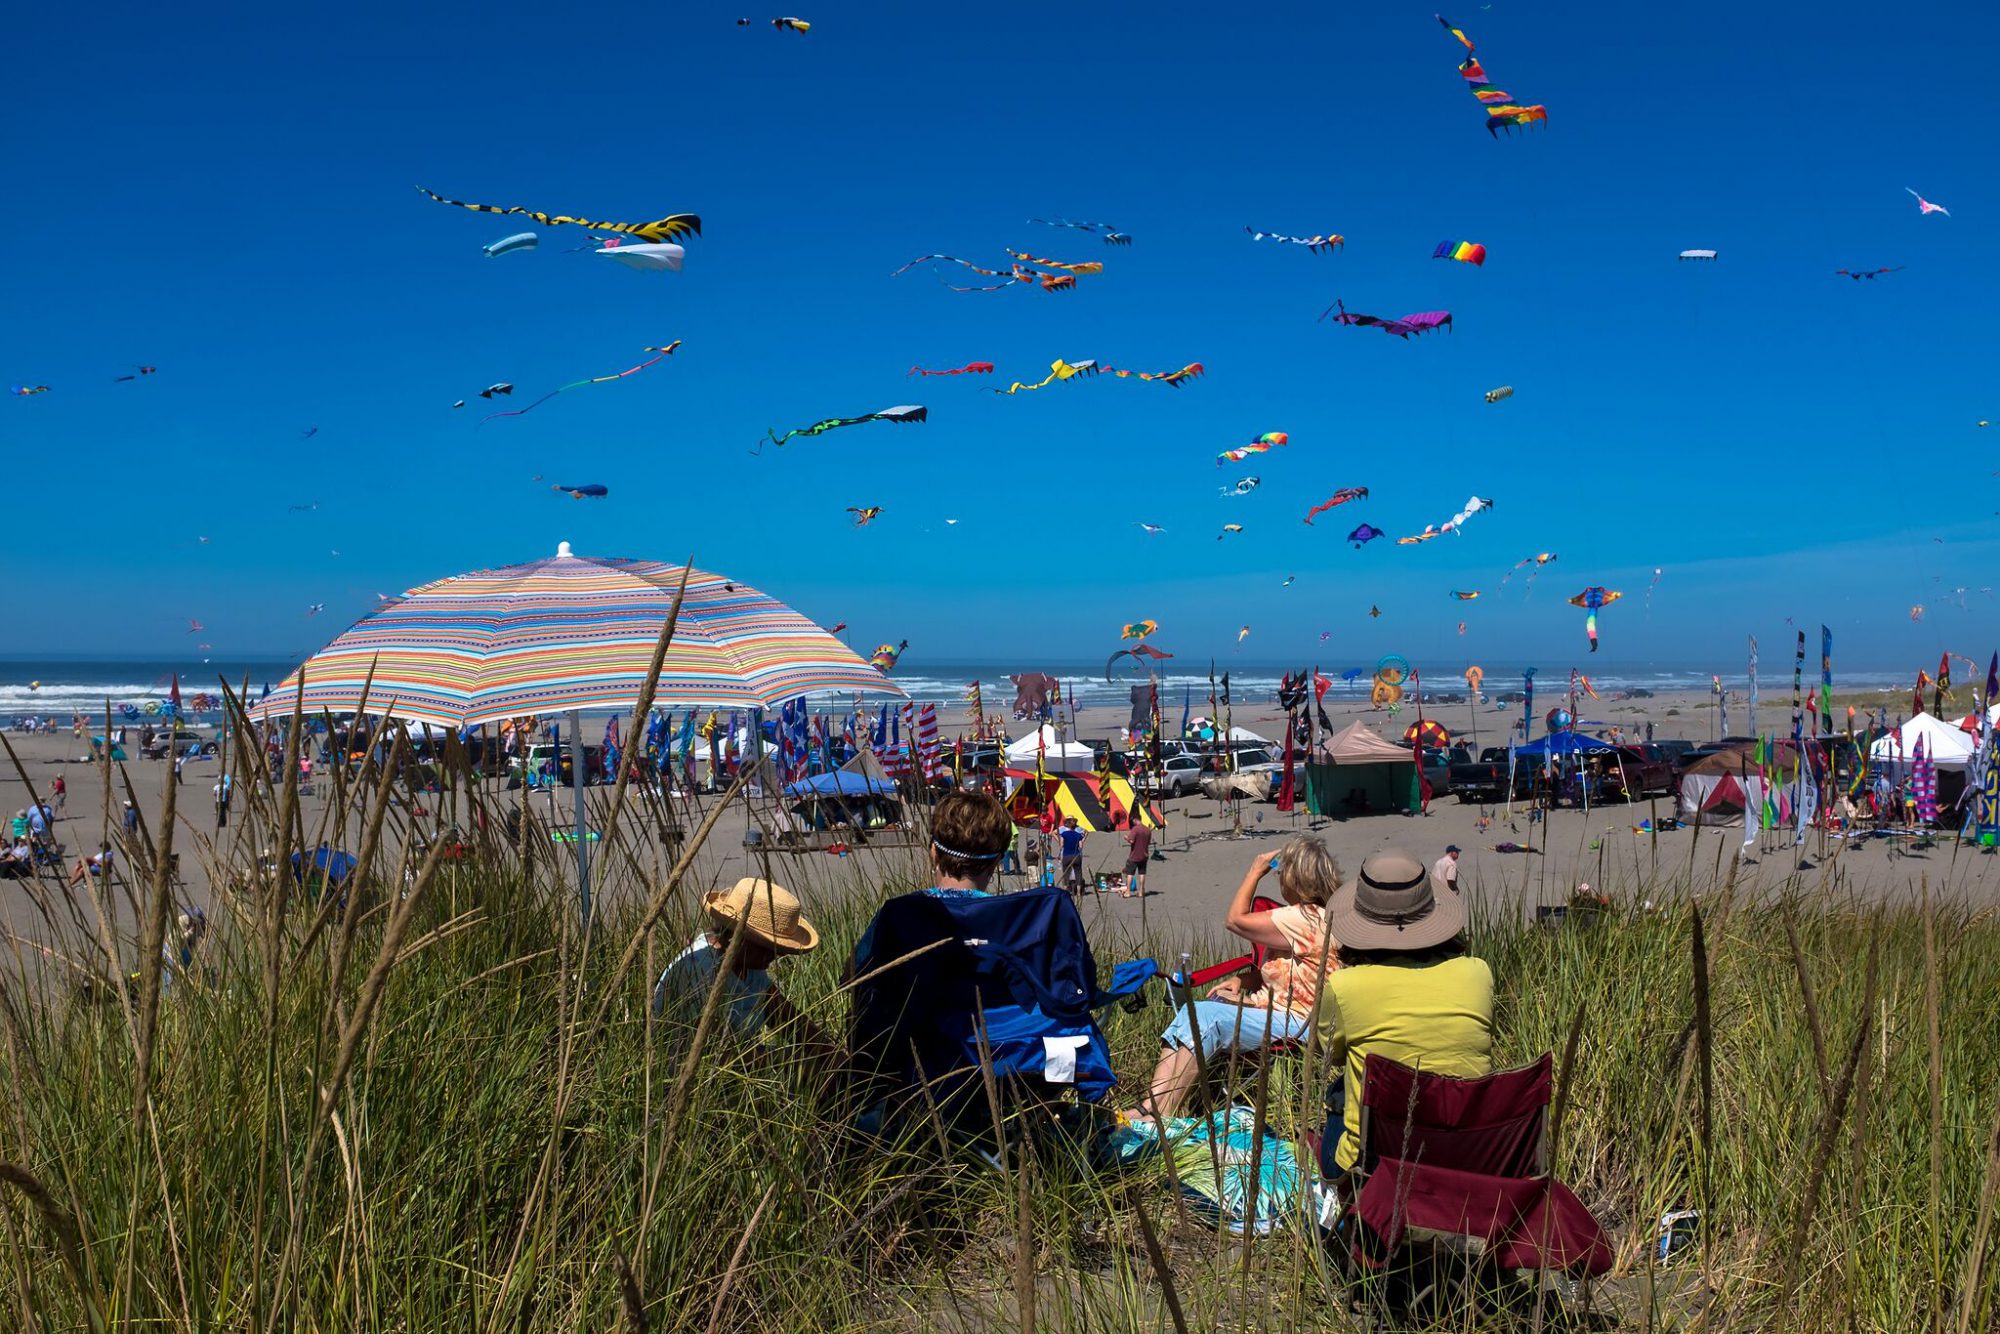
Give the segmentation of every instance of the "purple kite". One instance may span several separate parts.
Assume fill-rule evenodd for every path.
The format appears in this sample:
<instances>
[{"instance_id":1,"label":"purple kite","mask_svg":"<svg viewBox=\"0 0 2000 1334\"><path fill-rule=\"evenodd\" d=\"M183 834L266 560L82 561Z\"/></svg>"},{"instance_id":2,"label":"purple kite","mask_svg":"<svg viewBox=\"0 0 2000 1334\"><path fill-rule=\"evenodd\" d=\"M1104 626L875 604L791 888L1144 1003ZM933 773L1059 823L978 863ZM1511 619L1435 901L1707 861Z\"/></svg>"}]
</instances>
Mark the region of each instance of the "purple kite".
<instances>
[{"instance_id":1,"label":"purple kite","mask_svg":"<svg viewBox=\"0 0 2000 1334\"><path fill-rule=\"evenodd\" d=\"M1387 333L1406 339L1413 334L1419 334L1440 327L1449 329L1452 324L1452 314L1448 311L1420 312L1393 319L1346 312L1343 303L1338 301L1319 317L1324 321L1330 314L1338 324L1362 327L1379 327Z\"/></svg>"},{"instance_id":2,"label":"purple kite","mask_svg":"<svg viewBox=\"0 0 2000 1334\"><path fill-rule=\"evenodd\" d=\"M1354 545L1357 550L1367 542L1385 536L1385 531L1364 522L1349 533L1348 538Z\"/></svg>"}]
</instances>

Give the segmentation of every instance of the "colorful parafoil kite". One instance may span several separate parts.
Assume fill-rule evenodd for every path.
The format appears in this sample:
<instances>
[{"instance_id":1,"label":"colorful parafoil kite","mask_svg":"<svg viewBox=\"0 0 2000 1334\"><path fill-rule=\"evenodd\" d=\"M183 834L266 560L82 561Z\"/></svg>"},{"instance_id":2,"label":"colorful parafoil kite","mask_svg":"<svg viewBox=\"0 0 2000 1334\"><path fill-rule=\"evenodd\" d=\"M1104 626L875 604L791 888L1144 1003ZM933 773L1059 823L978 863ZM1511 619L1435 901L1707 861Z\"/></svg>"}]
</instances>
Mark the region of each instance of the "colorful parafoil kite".
<instances>
[{"instance_id":1,"label":"colorful parafoil kite","mask_svg":"<svg viewBox=\"0 0 2000 1334\"><path fill-rule=\"evenodd\" d=\"M1151 619L1147 619L1126 625L1122 628L1120 637L1124 640L1143 640L1157 631L1159 622Z\"/></svg>"},{"instance_id":2,"label":"colorful parafoil kite","mask_svg":"<svg viewBox=\"0 0 2000 1334\"><path fill-rule=\"evenodd\" d=\"M1420 334L1439 327L1450 329L1453 315L1447 311L1419 312L1394 319L1347 312L1342 302L1338 301L1319 318L1324 321L1331 314L1335 323L1358 327L1379 327L1387 333L1407 340L1413 334Z\"/></svg>"},{"instance_id":3,"label":"colorful parafoil kite","mask_svg":"<svg viewBox=\"0 0 2000 1334\"><path fill-rule=\"evenodd\" d=\"M965 374L990 374L996 369L994 363L974 361L962 367L942 370L931 370L913 366L907 374L911 376L953 376Z\"/></svg>"},{"instance_id":4,"label":"colorful parafoil kite","mask_svg":"<svg viewBox=\"0 0 2000 1334\"><path fill-rule=\"evenodd\" d=\"M870 658L871 664L886 675L897 666L901 653L908 648L908 641L904 640L897 644L880 644Z\"/></svg>"},{"instance_id":5,"label":"colorful parafoil kite","mask_svg":"<svg viewBox=\"0 0 2000 1334\"><path fill-rule=\"evenodd\" d=\"M422 187L416 188L436 202L469 210L494 214L527 216L545 225L575 225L620 233L651 242L665 242L683 236L700 236L702 222L697 214L675 214L650 222L640 224L596 221L564 215L550 215L519 207L499 207L465 202L446 198Z\"/></svg>"},{"instance_id":6,"label":"colorful parafoil kite","mask_svg":"<svg viewBox=\"0 0 2000 1334\"><path fill-rule=\"evenodd\" d=\"M1357 549L1366 543L1385 536L1384 531L1364 522L1348 534L1348 539Z\"/></svg>"},{"instance_id":7,"label":"colorful parafoil kite","mask_svg":"<svg viewBox=\"0 0 2000 1334\"><path fill-rule=\"evenodd\" d=\"M1439 243L1434 252L1433 259L1447 259L1482 267L1487 254L1484 244L1460 241L1445 241Z\"/></svg>"},{"instance_id":8,"label":"colorful parafoil kite","mask_svg":"<svg viewBox=\"0 0 2000 1334\"><path fill-rule=\"evenodd\" d=\"M927 420L927 408L919 405L899 405L871 413L845 418L826 419L802 428L795 428L780 435L771 431L752 453L760 453L764 443L781 446L794 437L815 436L837 428L879 420L897 423L920 423Z\"/></svg>"},{"instance_id":9,"label":"colorful parafoil kite","mask_svg":"<svg viewBox=\"0 0 2000 1334\"><path fill-rule=\"evenodd\" d=\"M663 347L648 347L643 350L657 354L652 358L620 372L579 380L553 390L519 410L507 410L491 414L481 419L481 423L498 418L524 415L540 405L569 390L594 384L610 382L633 375L670 357L682 343L677 339ZM495 392L511 394L512 385L497 385L482 393L481 397L491 397Z\"/></svg>"},{"instance_id":10,"label":"colorful parafoil kite","mask_svg":"<svg viewBox=\"0 0 2000 1334\"><path fill-rule=\"evenodd\" d=\"M847 512L855 516L854 527L867 527L884 509L880 506L868 507L846 507Z\"/></svg>"},{"instance_id":11,"label":"colorful parafoil kite","mask_svg":"<svg viewBox=\"0 0 2000 1334\"><path fill-rule=\"evenodd\" d=\"M1271 448L1288 446L1288 433L1280 431L1262 433L1247 445L1224 450L1215 457L1218 468L1225 462L1240 462L1253 455L1268 452Z\"/></svg>"},{"instance_id":12,"label":"colorful parafoil kite","mask_svg":"<svg viewBox=\"0 0 2000 1334\"><path fill-rule=\"evenodd\" d=\"M1271 240L1275 242L1304 246L1312 253L1330 252L1344 245L1344 237L1338 234L1331 234L1300 237L1274 233L1265 233L1246 226L1245 230L1256 240Z\"/></svg>"},{"instance_id":13,"label":"colorful parafoil kite","mask_svg":"<svg viewBox=\"0 0 2000 1334\"><path fill-rule=\"evenodd\" d=\"M1232 486L1224 486L1219 488L1220 494L1227 498L1235 498L1244 496L1255 490L1261 483L1260 477L1254 475L1240 479Z\"/></svg>"},{"instance_id":14,"label":"colorful parafoil kite","mask_svg":"<svg viewBox=\"0 0 2000 1334\"><path fill-rule=\"evenodd\" d=\"M1221 531L1218 535L1217 540L1220 541L1227 536L1234 534L1240 534L1243 530L1242 524L1224 524Z\"/></svg>"},{"instance_id":15,"label":"colorful parafoil kite","mask_svg":"<svg viewBox=\"0 0 2000 1334\"><path fill-rule=\"evenodd\" d=\"M1438 21L1462 43L1469 54L1459 67L1460 74L1470 86L1470 91L1486 110L1486 126L1495 137L1499 128L1524 127L1535 122L1547 122L1547 113L1544 105L1515 105L1510 94L1487 82L1487 76L1476 57L1476 49L1470 38L1441 15L1437 15Z\"/></svg>"},{"instance_id":16,"label":"colorful parafoil kite","mask_svg":"<svg viewBox=\"0 0 2000 1334\"><path fill-rule=\"evenodd\" d=\"M557 484L552 486L552 491L566 494L576 499L608 497L608 487L602 484L589 484L575 485Z\"/></svg>"},{"instance_id":17,"label":"colorful parafoil kite","mask_svg":"<svg viewBox=\"0 0 2000 1334\"><path fill-rule=\"evenodd\" d=\"M1587 610L1586 631L1590 644L1590 651L1595 653L1599 646L1598 639L1597 610L1614 602L1623 596L1621 592L1607 589L1601 586L1589 586L1569 599L1570 604Z\"/></svg>"},{"instance_id":18,"label":"colorful parafoil kite","mask_svg":"<svg viewBox=\"0 0 2000 1334\"><path fill-rule=\"evenodd\" d=\"M1101 236L1107 245L1122 246L1130 245L1132 238L1107 224L1087 221L1072 221L1065 219L1050 219L1030 218L1030 223L1078 230Z\"/></svg>"},{"instance_id":19,"label":"colorful parafoil kite","mask_svg":"<svg viewBox=\"0 0 2000 1334\"><path fill-rule=\"evenodd\" d=\"M482 247L484 252L488 257L497 257L508 254L532 250L538 246L538 235L533 232L521 232L506 237Z\"/></svg>"},{"instance_id":20,"label":"colorful parafoil kite","mask_svg":"<svg viewBox=\"0 0 2000 1334\"><path fill-rule=\"evenodd\" d=\"M1369 494L1368 487L1346 487L1338 490L1328 499L1310 509L1302 521L1307 525L1312 525L1314 516L1325 511L1357 499L1366 498Z\"/></svg>"},{"instance_id":21,"label":"colorful parafoil kite","mask_svg":"<svg viewBox=\"0 0 2000 1334\"><path fill-rule=\"evenodd\" d=\"M1485 401L1490 404L1497 403L1513 396L1516 391L1510 386L1502 386L1489 391L1485 395Z\"/></svg>"}]
</instances>

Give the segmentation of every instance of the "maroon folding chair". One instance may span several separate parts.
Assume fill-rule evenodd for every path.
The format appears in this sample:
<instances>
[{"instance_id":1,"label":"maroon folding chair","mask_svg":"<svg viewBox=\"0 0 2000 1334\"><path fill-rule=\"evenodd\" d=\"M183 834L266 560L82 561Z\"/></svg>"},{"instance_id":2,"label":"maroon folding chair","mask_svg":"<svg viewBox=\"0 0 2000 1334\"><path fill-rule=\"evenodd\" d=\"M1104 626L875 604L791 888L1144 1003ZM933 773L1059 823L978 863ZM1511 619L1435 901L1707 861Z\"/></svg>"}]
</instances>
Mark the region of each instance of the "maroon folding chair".
<instances>
[{"instance_id":1,"label":"maroon folding chair","mask_svg":"<svg viewBox=\"0 0 2000 1334\"><path fill-rule=\"evenodd\" d=\"M1572 1192L1546 1172L1546 1119L1554 1079L1549 1053L1531 1065L1470 1080L1417 1071L1372 1053L1365 1058L1361 1103L1361 1149L1352 1178L1360 1187L1353 1197L1350 1247L1363 1268L1378 1269L1409 1239L1471 1239L1484 1263L1498 1270L1554 1270L1576 1275L1600 1276L1612 1267L1612 1248L1596 1220Z\"/></svg>"}]
</instances>

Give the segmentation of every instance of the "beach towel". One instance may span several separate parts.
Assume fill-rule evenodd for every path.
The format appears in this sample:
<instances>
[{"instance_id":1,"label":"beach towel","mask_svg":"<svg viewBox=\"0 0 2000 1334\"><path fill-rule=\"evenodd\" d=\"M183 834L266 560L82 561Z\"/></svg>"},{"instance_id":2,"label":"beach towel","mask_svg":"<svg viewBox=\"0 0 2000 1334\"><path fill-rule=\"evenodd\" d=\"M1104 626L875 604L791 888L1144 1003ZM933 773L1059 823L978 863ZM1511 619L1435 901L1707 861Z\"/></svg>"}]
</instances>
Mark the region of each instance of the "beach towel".
<instances>
[{"instance_id":1,"label":"beach towel","mask_svg":"<svg viewBox=\"0 0 2000 1334\"><path fill-rule=\"evenodd\" d=\"M1258 1145L1253 1108L1240 1105L1202 1117L1166 1118L1166 1140L1174 1156L1174 1176L1191 1207L1209 1223L1224 1222L1232 1234L1266 1235L1296 1208L1304 1180L1293 1144L1266 1132ZM1139 1164L1158 1157L1161 1149L1160 1129L1150 1122L1119 1126L1108 1139L1107 1150L1120 1164ZM1253 1158L1256 1162L1254 1218L1246 1222ZM1156 1164L1162 1180L1168 1179L1163 1162Z\"/></svg>"}]
</instances>

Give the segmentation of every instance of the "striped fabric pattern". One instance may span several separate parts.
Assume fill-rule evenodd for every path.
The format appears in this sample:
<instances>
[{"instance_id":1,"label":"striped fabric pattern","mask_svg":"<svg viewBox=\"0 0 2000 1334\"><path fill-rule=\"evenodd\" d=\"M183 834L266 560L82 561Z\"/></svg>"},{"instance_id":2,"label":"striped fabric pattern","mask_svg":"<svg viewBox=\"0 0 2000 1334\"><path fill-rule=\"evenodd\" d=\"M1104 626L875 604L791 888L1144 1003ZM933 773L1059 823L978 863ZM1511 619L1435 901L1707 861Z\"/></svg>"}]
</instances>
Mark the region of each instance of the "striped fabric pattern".
<instances>
[{"instance_id":1,"label":"striped fabric pattern","mask_svg":"<svg viewBox=\"0 0 2000 1334\"><path fill-rule=\"evenodd\" d=\"M940 733L935 704L925 703L919 709L917 721L917 735L919 760L924 774L932 778L941 772Z\"/></svg>"},{"instance_id":2,"label":"striped fabric pattern","mask_svg":"<svg viewBox=\"0 0 2000 1334\"><path fill-rule=\"evenodd\" d=\"M633 708L682 574L680 566L633 559L574 557L565 546L556 557L453 576L411 590L358 622L314 655L250 710L252 718L288 718L302 687L306 714L358 710L367 684L368 711L457 726L551 712ZM698 568L691 573L680 618L663 664L655 704L662 707L777 708L788 698L821 691L852 691L904 696L904 692L829 633L763 592Z\"/></svg>"}]
</instances>

